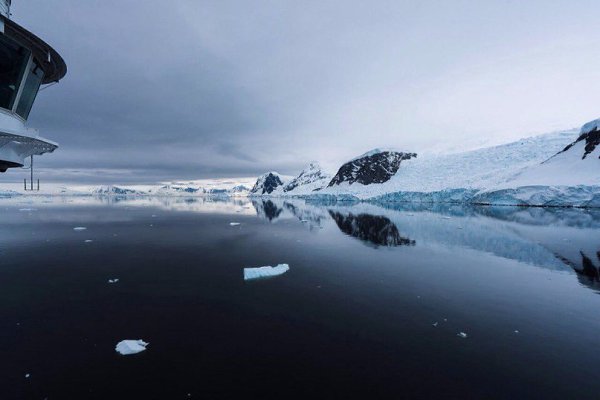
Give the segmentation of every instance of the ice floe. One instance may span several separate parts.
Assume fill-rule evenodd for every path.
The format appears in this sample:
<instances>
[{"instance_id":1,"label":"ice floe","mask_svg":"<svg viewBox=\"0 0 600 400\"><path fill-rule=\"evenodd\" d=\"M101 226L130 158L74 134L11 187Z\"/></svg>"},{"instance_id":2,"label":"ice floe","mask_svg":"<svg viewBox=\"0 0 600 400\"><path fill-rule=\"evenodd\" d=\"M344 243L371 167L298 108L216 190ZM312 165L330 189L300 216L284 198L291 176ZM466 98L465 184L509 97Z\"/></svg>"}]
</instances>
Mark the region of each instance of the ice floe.
<instances>
[{"instance_id":1,"label":"ice floe","mask_svg":"<svg viewBox=\"0 0 600 400\"><path fill-rule=\"evenodd\" d=\"M88 229L85 227L74 227L73 230L76 231L84 231Z\"/></svg>"},{"instance_id":2,"label":"ice floe","mask_svg":"<svg viewBox=\"0 0 600 400\"><path fill-rule=\"evenodd\" d=\"M146 346L150 343L145 342L142 340L123 340L116 345L115 350L122 355L130 355L139 353L146 350Z\"/></svg>"},{"instance_id":3,"label":"ice floe","mask_svg":"<svg viewBox=\"0 0 600 400\"><path fill-rule=\"evenodd\" d=\"M244 280L252 280L257 279L268 278L277 276L281 275L285 273L289 270L289 264L279 264L275 267L269 266L258 267L252 268L244 268Z\"/></svg>"},{"instance_id":4,"label":"ice floe","mask_svg":"<svg viewBox=\"0 0 600 400\"><path fill-rule=\"evenodd\" d=\"M238 226L242 223L236 222L230 222L229 225L232 226Z\"/></svg>"},{"instance_id":5,"label":"ice floe","mask_svg":"<svg viewBox=\"0 0 600 400\"><path fill-rule=\"evenodd\" d=\"M108 282L109 283L115 283L119 282L119 279L117 278L113 279L109 279Z\"/></svg>"},{"instance_id":6,"label":"ice floe","mask_svg":"<svg viewBox=\"0 0 600 400\"><path fill-rule=\"evenodd\" d=\"M457 334L457 336L463 338L467 338L468 336L465 332L461 332Z\"/></svg>"}]
</instances>

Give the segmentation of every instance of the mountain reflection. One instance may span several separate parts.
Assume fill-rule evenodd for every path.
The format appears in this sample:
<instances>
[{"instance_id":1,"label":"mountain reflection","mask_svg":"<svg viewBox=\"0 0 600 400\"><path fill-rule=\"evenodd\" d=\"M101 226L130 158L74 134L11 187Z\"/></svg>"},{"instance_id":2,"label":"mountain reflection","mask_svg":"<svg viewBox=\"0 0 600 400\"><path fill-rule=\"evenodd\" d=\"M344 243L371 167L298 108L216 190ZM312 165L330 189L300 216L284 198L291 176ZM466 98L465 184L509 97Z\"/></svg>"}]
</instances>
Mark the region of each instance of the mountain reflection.
<instances>
[{"instance_id":1,"label":"mountain reflection","mask_svg":"<svg viewBox=\"0 0 600 400\"><path fill-rule=\"evenodd\" d=\"M581 259L580 263L578 264L559 254L555 256L564 263L572 268L577 275L579 282L584 285L592 288L596 290L600 290L600 251L596 251L596 257L599 264L596 266L591 258L582 251L579 252Z\"/></svg>"},{"instance_id":2,"label":"mountain reflection","mask_svg":"<svg viewBox=\"0 0 600 400\"><path fill-rule=\"evenodd\" d=\"M463 205L395 203L386 204L346 203L337 204L308 202L297 199L253 199L252 203L259 217L273 221L278 219L293 218L299 220L309 229L318 231L330 223L343 233L374 247L414 246L418 240L420 247L435 246L456 249L467 249L488 254L541 268L559 271L573 271L581 284L600 293L600 253L597 240L600 229L600 210L595 209L504 207L476 207Z\"/></svg>"},{"instance_id":3,"label":"mountain reflection","mask_svg":"<svg viewBox=\"0 0 600 400\"><path fill-rule=\"evenodd\" d=\"M257 212L258 216L272 221L276 219L280 216L283 211L283 209L270 200L253 200L252 203Z\"/></svg>"},{"instance_id":4,"label":"mountain reflection","mask_svg":"<svg viewBox=\"0 0 600 400\"><path fill-rule=\"evenodd\" d=\"M377 246L411 246L415 245L415 241L405 237L401 236L395 224L391 222L388 218L381 216L376 216L368 214L361 214L355 215L351 213L345 215L339 212L330 210L329 214L336 223L339 229L346 234L357 238L363 241L371 243Z\"/></svg>"}]
</instances>

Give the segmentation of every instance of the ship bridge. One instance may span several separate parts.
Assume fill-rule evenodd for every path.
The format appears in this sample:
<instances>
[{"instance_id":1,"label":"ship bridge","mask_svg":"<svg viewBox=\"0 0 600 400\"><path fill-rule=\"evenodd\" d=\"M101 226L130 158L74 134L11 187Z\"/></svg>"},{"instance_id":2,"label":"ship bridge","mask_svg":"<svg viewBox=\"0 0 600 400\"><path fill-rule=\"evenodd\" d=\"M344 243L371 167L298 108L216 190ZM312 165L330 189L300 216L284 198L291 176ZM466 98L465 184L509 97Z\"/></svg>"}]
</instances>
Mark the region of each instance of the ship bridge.
<instances>
[{"instance_id":1,"label":"ship bridge","mask_svg":"<svg viewBox=\"0 0 600 400\"><path fill-rule=\"evenodd\" d=\"M38 92L45 85L56 83L65 76L67 69L65 62L59 54L43 40L11 20L11 0L0 0L0 172L4 172L9 168L22 167L26 158L32 156L52 152L57 148L58 144L40 136L38 131L27 126L27 120Z\"/></svg>"}]
</instances>

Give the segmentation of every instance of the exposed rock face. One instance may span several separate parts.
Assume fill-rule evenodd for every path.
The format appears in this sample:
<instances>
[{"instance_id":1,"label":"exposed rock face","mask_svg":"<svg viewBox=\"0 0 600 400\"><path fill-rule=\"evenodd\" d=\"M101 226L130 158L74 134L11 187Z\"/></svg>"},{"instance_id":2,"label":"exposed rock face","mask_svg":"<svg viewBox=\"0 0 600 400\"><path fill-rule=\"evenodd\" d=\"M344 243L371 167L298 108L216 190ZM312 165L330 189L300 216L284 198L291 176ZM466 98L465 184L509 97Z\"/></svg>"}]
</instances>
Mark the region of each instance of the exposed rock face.
<instances>
[{"instance_id":1,"label":"exposed rock face","mask_svg":"<svg viewBox=\"0 0 600 400\"><path fill-rule=\"evenodd\" d=\"M385 151L376 149L344 164L338 171L329 184L329 187L346 182L350 184L357 182L366 185L387 182L398 170L402 161L417 157L417 153L409 153L390 151Z\"/></svg>"},{"instance_id":2,"label":"exposed rock face","mask_svg":"<svg viewBox=\"0 0 600 400\"><path fill-rule=\"evenodd\" d=\"M600 119L598 119L593 121L586 123L581 129L580 135L576 141L570 144L563 149L561 153L568 151L570 149L576 144L580 142L585 141L585 146L584 153L581 159L585 159L589 154L593 152L600 143Z\"/></svg>"},{"instance_id":3,"label":"exposed rock face","mask_svg":"<svg viewBox=\"0 0 600 400\"><path fill-rule=\"evenodd\" d=\"M326 186L332 177L325 172L324 173L319 164L315 162L311 162L299 175L283 187L284 192L289 192L299 187L304 186L310 191L319 190Z\"/></svg>"},{"instance_id":4,"label":"exposed rock face","mask_svg":"<svg viewBox=\"0 0 600 400\"><path fill-rule=\"evenodd\" d=\"M279 187L283 185L283 181L277 172L270 172L263 175L258 178L256 183L250 192L250 195L259 195L270 194L274 191Z\"/></svg>"}]
</instances>

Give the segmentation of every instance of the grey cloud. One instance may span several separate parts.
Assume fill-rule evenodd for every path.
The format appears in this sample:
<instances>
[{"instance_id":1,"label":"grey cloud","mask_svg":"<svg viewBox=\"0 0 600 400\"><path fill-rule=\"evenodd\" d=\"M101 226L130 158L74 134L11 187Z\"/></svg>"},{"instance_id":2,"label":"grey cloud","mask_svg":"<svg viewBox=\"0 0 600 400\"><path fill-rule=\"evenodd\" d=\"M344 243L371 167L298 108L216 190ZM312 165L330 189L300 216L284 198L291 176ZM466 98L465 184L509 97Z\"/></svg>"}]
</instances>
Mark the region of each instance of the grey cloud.
<instances>
[{"instance_id":1,"label":"grey cloud","mask_svg":"<svg viewBox=\"0 0 600 400\"><path fill-rule=\"evenodd\" d=\"M314 158L332 166L373 147L393 147L420 152L436 146L457 148L472 143L505 141L536 132L574 126L599 116L594 96L600 89L595 70L600 55L592 50L600 41L594 17L600 10L600 4L593 1L522 2L356 1L307 1L77 0L38 1L14 0L14 19L52 44L64 56L69 68L67 77L57 85L39 93L29 124L62 146L56 152L38 159L47 179L90 181L142 181L217 176L249 176L271 169L292 175Z\"/></svg>"}]
</instances>

